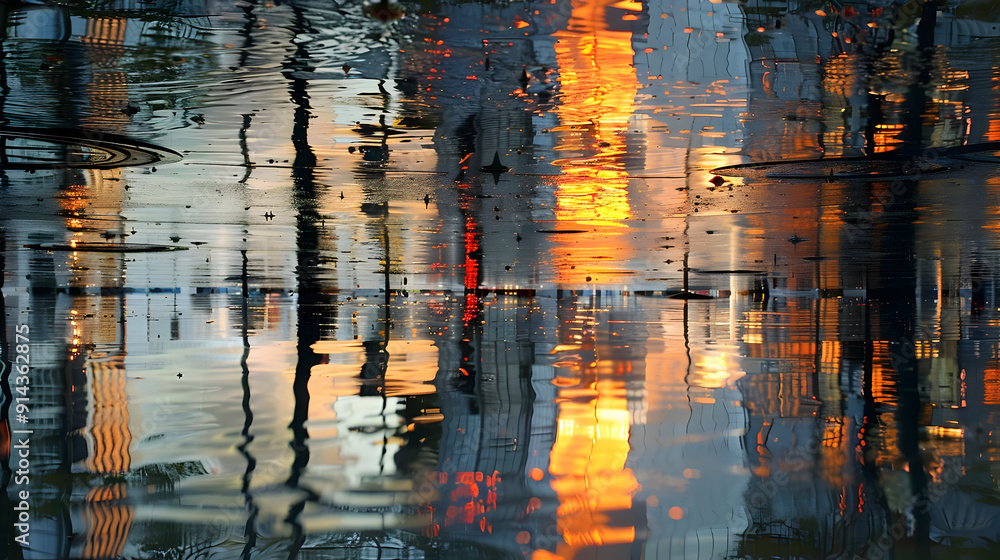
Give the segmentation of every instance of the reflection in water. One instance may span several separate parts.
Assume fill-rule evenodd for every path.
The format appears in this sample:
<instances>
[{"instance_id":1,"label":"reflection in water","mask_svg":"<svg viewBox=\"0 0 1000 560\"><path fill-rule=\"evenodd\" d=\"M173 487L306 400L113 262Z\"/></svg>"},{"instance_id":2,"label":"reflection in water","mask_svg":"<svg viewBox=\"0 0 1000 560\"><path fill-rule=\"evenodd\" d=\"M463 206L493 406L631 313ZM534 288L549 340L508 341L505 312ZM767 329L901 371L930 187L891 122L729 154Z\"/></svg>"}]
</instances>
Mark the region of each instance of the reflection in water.
<instances>
[{"instance_id":1,"label":"reflection in water","mask_svg":"<svg viewBox=\"0 0 1000 560\"><path fill-rule=\"evenodd\" d=\"M997 130L997 12L985 3L838 3L822 6L788 3L554 1L353 7L303 0L229 7L184 1L140 14L136 2L113 2L91 9L51 5L3 9L0 158L3 328L3 517L29 515L30 531L10 523L8 550L34 558L297 557L679 558L996 556L1000 521L996 428L1000 394L997 287ZM17 454L24 429L31 429L29 466ZM31 355L27 377L15 367L23 348ZM664 298L683 286L691 299ZM155 161L128 149L146 147Z\"/></svg>"},{"instance_id":2,"label":"reflection in water","mask_svg":"<svg viewBox=\"0 0 1000 560\"><path fill-rule=\"evenodd\" d=\"M561 131L554 149L561 157L553 162L562 172L557 182L555 217L560 229L596 228L585 235L595 240L581 242L579 235L563 234L554 239L550 251L555 257L558 283L572 285L607 277L600 261L631 217L627 174L623 156L627 154L626 135L636 91L635 69L619 62L632 58L631 31L609 29L606 11L619 9L608 2L584 2L573 7L566 29L556 33L555 59L559 69L560 97L555 111ZM625 545L635 540L637 527L644 525L641 513L629 515L639 485L630 469L626 469L630 420L623 374L633 369L626 349L598 343L597 309L575 308L575 304L560 314L558 357L552 382L558 387L555 400L558 404L555 437L550 453L548 471L558 504L555 521L562 541L555 549L557 557L571 558L587 547ZM626 7L638 11L642 6L637 3Z\"/></svg>"},{"instance_id":3,"label":"reflection in water","mask_svg":"<svg viewBox=\"0 0 1000 560\"><path fill-rule=\"evenodd\" d=\"M575 307L588 302L579 301L561 314L558 354L553 382L559 388L556 397L558 405L555 440L550 455L549 473L552 477L551 485L559 502L556 515L563 543L555 549L559 557L575 557L584 547L611 546L632 543L645 522L641 510L633 512L633 497L640 487L631 469L625 467L629 450L630 415L626 384L639 371L633 371L634 360L628 338L623 337L614 345L613 327L596 316L602 309Z\"/></svg>"},{"instance_id":4,"label":"reflection in water","mask_svg":"<svg viewBox=\"0 0 1000 560\"><path fill-rule=\"evenodd\" d=\"M642 9L640 4L605 0L580 3L573 7L566 29L556 32L555 56L561 93L555 112L560 124L553 129L559 132L554 149L560 158L552 162L561 172L556 188L555 229L588 229L586 236L564 234L556 238L551 249L558 272L556 281L561 284L585 283L596 276L598 282L612 273L614 269L599 262L606 257L608 245L621 235L632 215L628 190L628 173L625 168L625 157L631 147L627 145L627 133L637 87L634 67L620 63L633 57L631 30L609 28L607 11L615 13L625 6L629 15Z\"/></svg>"}]
</instances>

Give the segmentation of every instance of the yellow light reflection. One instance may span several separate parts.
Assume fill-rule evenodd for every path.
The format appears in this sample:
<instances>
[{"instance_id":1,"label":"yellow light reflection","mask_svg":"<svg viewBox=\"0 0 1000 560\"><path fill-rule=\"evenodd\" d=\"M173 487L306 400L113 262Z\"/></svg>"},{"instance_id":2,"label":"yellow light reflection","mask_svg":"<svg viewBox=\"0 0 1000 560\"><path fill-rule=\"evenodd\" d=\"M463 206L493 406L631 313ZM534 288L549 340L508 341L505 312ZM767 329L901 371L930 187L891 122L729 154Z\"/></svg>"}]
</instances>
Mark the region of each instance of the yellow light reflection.
<instances>
[{"instance_id":1,"label":"yellow light reflection","mask_svg":"<svg viewBox=\"0 0 1000 560\"><path fill-rule=\"evenodd\" d=\"M745 374L738 366L738 360L730 358L724 349L717 350L706 350L704 354L697 355L694 366L688 381L691 386L705 388L721 388L729 386ZM735 355L736 350L732 349Z\"/></svg>"},{"instance_id":2,"label":"yellow light reflection","mask_svg":"<svg viewBox=\"0 0 1000 560\"><path fill-rule=\"evenodd\" d=\"M433 339L392 339L385 345L388 358L386 378L368 381L383 385L386 397L423 395L433 393L437 390L433 383L438 368L438 349ZM315 353L328 355L327 362L313 366L310 373L318 378L330 379L333 383L325 382L315 390L334 399L340 396L357 395L363 381L358 375L365 363L366 356L360 341L344 341L326 340L315 343L312 347ZM315 411L318 418L330 413L324 408ZM320 407L326 407L329 403L317 398Z\"/></svg>"},{"instance_id":3,"label":"yellow light reflection","mask_svg":"<svg viewBox=\"0 0 1000 560\"><path fill-rule=\"evenodd\" d=\"M557 549L557 555L562 558L573 558L582 547L631 542L635 539L635 527L615 527L609 525L611 512L627 510L632 507L632 498L639 488L633 472L624 466L629 450L630 418L626 402L624 380L601 380L592 384L591 388L596 397L588 401L568 399L560 404L556 438L552 451L549 471L553 478L551 485L559 498L560 504L557 509L557 524L564 541Z\"/></svg>"},{"instance_id":4,"label":"yellow light reflection","mask_svg":"<svg viewBox=\"0 0 1000 560\"><path fill-rule=\"evenodd\" d=\"M626 373L632 371L632 362L616 352L615 347L600 343L603 331L595 316L596 309L579 308L561 325L559 338L579 340L573 347L580 353L566 354L560 362L563 372L556 401L558 405L555 442L552 447L549 464L550 485L558 497L557 527L562 538L553 555L545 550L536 550L532 558L555 558L572 559L589 547L633 542L636 537L635 526L620 526L612 521L633 508L633 498L640 488L634 473L625 466L630 449L629 439L632 419L626 388Z\"/></svg>"},{"instance_id":5,"label":"yellow light reflection","mask_svg":"<svg viewBox=\"0 0 1000 560\"><path fill-rule=\"evenodd\" d=\"M556 57L560 71L562 102L555 110L563 126L557 129L560 143L555 150L574 155L552 162L563 169L556 192L555 218L560 222L570 222L598 230L591 245L577 236L555 239L559 282L581 282L591 274L614 273L613 265L594 266L595 260L606 257L608 238L622 235L626 221L632 217L628 192L628 173L623 162L627 151L625 136L638 88L634 66L621 62L633 60L632 32L610 30L605 20L611 6L632 10L637 3L608 0L591 0L575 4L567 30L557 32ZM570 242L574 245L571 258L566 257Z\"/></svg>"}]
</instances>

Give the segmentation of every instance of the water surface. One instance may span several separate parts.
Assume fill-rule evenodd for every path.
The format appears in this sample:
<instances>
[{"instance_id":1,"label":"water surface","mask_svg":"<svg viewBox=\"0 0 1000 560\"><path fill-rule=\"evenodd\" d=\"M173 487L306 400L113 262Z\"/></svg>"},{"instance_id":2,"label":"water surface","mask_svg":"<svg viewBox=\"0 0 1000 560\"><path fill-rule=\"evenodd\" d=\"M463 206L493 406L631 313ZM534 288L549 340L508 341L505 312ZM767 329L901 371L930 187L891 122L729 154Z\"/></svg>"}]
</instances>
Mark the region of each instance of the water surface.
<instances>
[{"instance_id":1,"label":"water surface","mask_svg":"<svg viewBox=\"0 0 1000 560\"><path fill-rule=\"evenodd\" d=\"M993 558L1000 535L997 428L1000 406L1000 305L998 299L1000 185L999 13L985 2L946 2L937 13L899 2L833 3L567 1L402 3L383 6L305 0L290 2L120 2L5 8L0 70L0 233L3 249L3 516L11 558Z\"/></svg>"}]
</instances>

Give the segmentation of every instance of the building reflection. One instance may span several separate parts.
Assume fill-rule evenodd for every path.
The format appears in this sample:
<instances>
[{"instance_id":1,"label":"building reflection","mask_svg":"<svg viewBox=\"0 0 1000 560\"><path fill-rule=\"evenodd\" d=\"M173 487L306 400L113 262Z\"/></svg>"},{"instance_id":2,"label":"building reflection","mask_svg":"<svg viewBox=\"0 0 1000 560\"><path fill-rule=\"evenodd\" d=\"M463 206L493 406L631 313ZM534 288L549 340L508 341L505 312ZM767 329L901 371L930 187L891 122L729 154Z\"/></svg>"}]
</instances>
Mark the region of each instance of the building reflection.
<instances>
[{"instance_id":1,"label":"building reflection","mask_svg":"<svg viewBox=\"0 0 1000 560\"><path fill-rule=\"evenodd\" d=\"M591 229L593 233L557 236L550 250L556 268L556 282L562 285L586 284L591 279L607 281L619 272L604 265L599 261L607 256L609 244L614 244L627 253L619 256L628 260L629 244L618 242L618 238L626 233L628 221L633 218L629 190L629 172L626 167L630 151L642 150L630 141L629 128L638 86L635 67L620 62L633 59L632 30L628 25L613 24L623 18L637 19L642 7L638 2L595 0L574 5L565 29L555 32L555 51L560 97L553 111L559 124L551 129L555 134L554 154L558 158L551 163L560 171L554 193L556 229Z\"/></svg>"},{"instance_id":2,"label":"building reflection","mask_svg":"<svg viewBox=\"0 0 1000 560\"><path fill-rule=\"evenodd\" d=\"M745 443L753 476L746 498L754 521L741 545L741 552L752 555L868 554L872 557L955 541L949 534L976 541L972 527L947 526L947 513L961 501L952 496L955 481L968 477L976 462L962 451L971 400L965 396L971 354L963 348L963 335L985 296L963 288L974 282L966 259L979 261L955 243L963 234L946 222L907 224L891 217L930 203L942 217L969 192L963 180L947 205L937 208L945 185L929 176L922 180L824 181L812 202L801 199L795 208L817 208L807 227L800 221L807 213L771 215L803 242L764 242L763 254L771 255L784 272L771 279L773 299L763 309L746 311L746 376L739 383L751 415ZM914 123L906 106L913 93L898 76L921 62L905 48L893 49L879 35L845 37L845 28L819 32L820 40L810 48L780 40L800 28L819 29L823 16L784 14L779 28L770 16L748 7L749 24L768 36L768 43L750 48L762 63L751 65L751 80L764 83L760 97L751 98L750 109L791 102L807 92L818 111L791 115L780 130L758 130L765 120L748 121L747 154L757 160L774 158L772 135L782 138L780 153L803 157L876 155L928 145L947 147L970 141L962 117L976 101L965 98L967 74L938 57L923 62L936 84ZM862 82L864 64L882 64L884 71ZM982 512L977 522L990 528L997 512ZM914 144L907 131L919 128L923 144ZM870 11L874 29L887 21ZM818 297L787 297L811 289ZM865 254L881 254L878 262L867 261ZM844 108L838 114L823 108ZM864 106L867 117L856 114Z\"/></svg>"},{"instance_id":3,"label":"building reflection","mask_svg":"<svg viewBox=\"0 0 1000 560\"><path fill-rule=\"evenodd\" d=\"M639 485L627 466L629 429L635 401L626 391L626 384L642 378L641 360L629 350L628 336L615 340L603 315L617 305L598 296L563 291L550 295L520 289L499 270L499 263L518 262L509 239L533 236L522 229L510 229L495 202L491 202L498 226L476 223L476 216L490 216L488 208L471 197L460 205L466 226L466 293L460 375L470 375L476 393L467 396L462 390L442 394L443 424L438 476L442 497L435 510L434 533L507 547L539 556L573 557L595 547L623 547L626 552L642 539L642 505L631 500ZM527 70L514 94L531 103L547 91L546 83L556 84L561 98L546 118L559 124L536 134L556 139L552 151L535 141L532 154L560 173L553 188L555 230L597 226L601 243L587 239L582 250L578 238L558 233L544 248L554 256L556 285L582 285L607 271L600 262L610 234L619 235L631 214L628 187L626 134L635 92L634 70L611 62L632 53L632 30L612 28L607 23L626 15L634 20L638 5L595 2L573 6L561 41L551 54L555 67ZM482 123L506 124L506 132L489 128L457 147L464 160L463 145L486 154L513 129L506 119L487 119L492 104L485 105ZM500 177L493 181L483 177L482 192L504 200L517 192ZM553 21L552 12L518 24L518 16L508 14L520 29ZM480 300L480 289L497 289L497 295ZM535 287L539 278L516 277ZM517 130L532 130L535 122L525 122ZM478 181L458 187L477 189ZM521 211L509 202L503 210ZM507 59L498 57L490 63L501 65Z\"/></svg>"},{"instance_id":4,"label":"building reflection","mask_svg":"<svg viewBox=\"0 0 1000 560\"><path fill-rule=\"evenodd\" d=\"M634 337L635 332L618 332L609 316L606 323L601 316L625 304L613 295L601 297L596 294L589 299L567 301L561 306L558 342L552 382L556 387L557 418L555 440L552 445L548 471L551 486L558 501L556 524L563 542L556 546L555 554L563 559L586 556L585 550L599 546L602 554L617 550L623 555L639 549L644 536L645 514L643 502L633 499L641 486L627 464L630 450L629 438L635 410L639 404L627 388L642 380L645 374L642 347Z\"/></svg>"},{"instance_id":5,"label":"building reflection","mask_svg":"<svg viewBox=\"0 0 1000 560\"><path fill-rule=\"evenodd\" d=\"M488 547L501 545L511 553L526 553L536 557L572 558L596 549L628 551L641 544L645 523L643 503L632 499L640 487L628 466L630 425L640 403L633 388L642 382L643 368L639 331L614 323L624 301L620 294L597 295L562 291L545 295L496 295L483 301L483 327L474 330L470 343L474 349L471 368L478 371L475 397L464 402L447 393L441 394L443 418L438 480L441 498L435 507L434 534L480 543Z\"/></svg>"},{"instance_id":6,"label":"building reflection","mask_svg":"<svg viewBox=\"0 0 1000 560\"><path fill-rule=\"evenodd\" d=\"M79 298L77 303L83 310L71 309L72 344L70 358L72 364L82 363L83 391L74 397L87 397L79 404L82 411L87 411L87 422L81 431L86 444L86 456L75 459L83 471L103 478L103 485L91 487L82 501L87 505L81 516L87 530L73 543L83 543L79 553L82 558L114 558L123 553L135 516L122 475L130 472L132 436L127 392L125 359L127 348L124 328L126 305L124 296L110 295L99 299L96 309L88 309L93 298ZM128 94L125 74L116 68L125 49L125 18L87 18L81 39L91 73L87 88L88 116L96 122L80 122L84 126L96 126L122 132L127 121ZM99 234L102 241L110 241L109 236L116 236L122 242L127 234L122 226L121 211L125 191L120 169L93 173L86 184L87 211L115 217L116 221ZM90 278L74 278L69 286L98 286L103 289L125 286L125 258L112 253L105 256L71 253L72 267ZM98 241L96 233L81 227L71 233L74 241ZM68 197L65 211L71 214L85 210ZM70 217L70 230L77 217Z\"/></svg>"}]
</instances>

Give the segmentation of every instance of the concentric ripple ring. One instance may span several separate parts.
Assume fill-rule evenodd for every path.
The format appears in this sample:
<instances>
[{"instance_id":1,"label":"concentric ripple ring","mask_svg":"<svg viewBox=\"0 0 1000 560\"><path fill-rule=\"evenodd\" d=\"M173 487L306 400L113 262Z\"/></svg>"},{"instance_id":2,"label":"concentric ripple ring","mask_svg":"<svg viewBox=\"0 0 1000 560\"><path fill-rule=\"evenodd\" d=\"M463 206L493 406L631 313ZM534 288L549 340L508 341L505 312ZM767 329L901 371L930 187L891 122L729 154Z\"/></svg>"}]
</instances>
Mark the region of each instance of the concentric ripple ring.
<instances>
[{"instance_id":1,"label":"concentric ripple ring","mask_svg":"<svg viewBox=\"0 0 1000 560\"><path fill-rule=\"evenodd\" d=\"M183 159L180 154L170 149L118 135L95 130L60 128L0 127L0 169L24 169L29 170L51 168L107 169L121 167L172 163Z\"/></svg>"}]
</instances>

